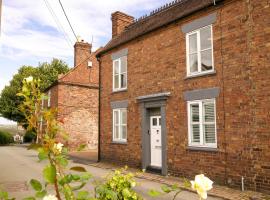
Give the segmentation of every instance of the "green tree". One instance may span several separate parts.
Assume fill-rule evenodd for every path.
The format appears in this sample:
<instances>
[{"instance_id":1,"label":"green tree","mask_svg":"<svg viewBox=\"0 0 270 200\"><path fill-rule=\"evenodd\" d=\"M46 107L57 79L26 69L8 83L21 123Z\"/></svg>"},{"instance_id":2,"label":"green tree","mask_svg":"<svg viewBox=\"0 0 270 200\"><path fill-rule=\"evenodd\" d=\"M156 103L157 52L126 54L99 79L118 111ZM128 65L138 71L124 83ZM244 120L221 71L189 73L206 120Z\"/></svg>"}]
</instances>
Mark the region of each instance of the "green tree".
<instances>
[{"instance_id":1,"label":"green tree","mask_svg":"<svg viewBox=\"0 0 270 200\"><path fill-rule=\"evenodd\" d=\"M26 122L24 114L19 110L19 105L22 103L23 99L16 94L21 91L24 78L31 76L37 79L41 79L41 89L43 90L50 86L54 82L57 80L59 74L67 73L69 69L66 63L62 61L57 59L53 59L50 63L45 62L40 64L36 67L30 66L23 66L19 69L17 74L14 75L12 80L10 81L10 85L5 87L2 91L0 99L0 114L4 117L11 120L21 123L25 123Z\"/></svg>"}]
</instances>

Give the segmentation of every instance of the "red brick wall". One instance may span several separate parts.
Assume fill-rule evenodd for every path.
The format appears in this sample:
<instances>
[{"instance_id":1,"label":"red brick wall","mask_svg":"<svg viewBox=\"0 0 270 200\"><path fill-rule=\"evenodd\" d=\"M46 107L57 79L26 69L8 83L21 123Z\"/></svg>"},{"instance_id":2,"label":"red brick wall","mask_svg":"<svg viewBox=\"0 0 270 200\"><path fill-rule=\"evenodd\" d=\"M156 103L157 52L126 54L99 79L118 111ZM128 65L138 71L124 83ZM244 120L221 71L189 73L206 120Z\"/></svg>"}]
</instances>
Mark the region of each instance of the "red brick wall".
<instances>
[{"instance_id":1,"label":"red brick wall","mask_svg":"<svg viewBox=\"0 0 270 200\"><path fill-rule=\"evenodd\" d=\"M98 62L95 56L95 52L91 53L91 45L84 42L77 42L75 45L75 63L78 64L66 74L58 79L57 85L50 88L51 94L51 106L57 108L58 112L58 119L62 124L63 131L69 135L68 145L72 150L76 150L81 144L86 144L88 149L93 149L97 150L98 138L98 92L99 70ZM92 61L92 67L88 67L88 61Z\"/></svg>"},{"instance_id":2,"label":"red brick wall","mask_svg":"<svg viewBox=\"0 0 270 200\"><path fill-rule=\"evenodd\" d=\"M239 187L242 175L248 188L270 191L270 156L269 152L270 138L270 113L270 88L268 82L270 75L269 50L270 46L269 25L270 14L269 1L265 0L257 1L253 0L249 1L239 0L202 11L189 17L132 41L106 54L101 57L101 158L137 166L141 165L141 126L140 109L136 100L138 96L162 92L171 92L171 96L168 100L166 108L168 157L167 163L170 173L180 175L192 177L199 173L204 173L216 181L224 184L228 182L232 185ZM217 132L218 152L208 152L188 150L187 109L187 104L183 98L183 91L208 88L220 87L220 96L216 99L217 119ZM186 80L186 62L185 37L180 28L185 23L206 15L214 11L218 13L216 22L213 26L214 44L214 58L216 74ZM112 111L109 102L118 100L128 100L128 144L112 144ZM128 90L124 92L112 93L112 65L111 54L123 48L128 48Z\"/></svg>"},{"instance_id":3,"label":"red brick wall","mask_svg":"<svg viewBox=\"0 0 270 200\"><path fill-rule=\"evenodd\" d=\"M68 82L83 84L98 84L99 80L99 66L97 60L95 56L95 52L91 53L91 46L89 43L81 42L77 42L74 47L75 47L75 55L74 53L75 64L74 68L67 74L64 77L60 78L61 81ZM88 61L92 61L92 67L88 67Z\"/></svg>"},{"instance_id":4,"label":"red brick wall","mask_svg":"<svg viewBox=\"0 0 270 200\"><path fill-rule=\"evenodd\" d=\"M68 146L74 150L82 144L86 144L88 149L97 149L98 139L98 90L89 88L70 85L64 85L60 84L58 90L59 94L58 109L58 119L63 122L62 127L67 133L69 135Z\"/></svg>"}]
</instances>

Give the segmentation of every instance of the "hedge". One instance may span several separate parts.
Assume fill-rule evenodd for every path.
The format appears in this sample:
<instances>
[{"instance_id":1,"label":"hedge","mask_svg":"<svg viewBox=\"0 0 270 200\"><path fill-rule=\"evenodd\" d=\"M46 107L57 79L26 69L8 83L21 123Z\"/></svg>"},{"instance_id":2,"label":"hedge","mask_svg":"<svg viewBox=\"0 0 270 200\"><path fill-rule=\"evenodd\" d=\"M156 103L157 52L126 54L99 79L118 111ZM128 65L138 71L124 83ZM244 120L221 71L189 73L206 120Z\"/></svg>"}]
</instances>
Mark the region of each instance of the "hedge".
<instances>
[{"instance_id":1,"label":"hedge","mask_svg":"<svg viewBox=\"0 0 270 200\"><path fill-rule=\"evenodd\" d=\"M13 137L10 133L2 131L0 131L0 145L6 145L14 142L14 138Z\"/></svg>"}]
</instances>

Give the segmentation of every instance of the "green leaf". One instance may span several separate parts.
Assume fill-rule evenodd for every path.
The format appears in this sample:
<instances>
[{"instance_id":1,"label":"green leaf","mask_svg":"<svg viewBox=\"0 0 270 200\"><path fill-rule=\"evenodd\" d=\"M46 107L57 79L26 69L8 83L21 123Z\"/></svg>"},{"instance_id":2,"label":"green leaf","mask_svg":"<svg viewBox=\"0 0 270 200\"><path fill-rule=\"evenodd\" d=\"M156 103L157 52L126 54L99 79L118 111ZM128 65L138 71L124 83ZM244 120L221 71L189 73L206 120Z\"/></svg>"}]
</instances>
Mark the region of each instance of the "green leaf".
<instances>
[{"instance_id":1,"label":"green leaf","mask_svg":"<svg viewBox=\"0 0 270 200\"><path fill-rule=\"evenodd\" d=\"M47 191L45 190L40 191L36 192L36 195L34 195L38 198L43 198L47 193Z\"/></svg>"},{"instance_id":2,"label":"green leaf","mask_svg":"<svg viewBox=\"0 0 270 200\"><path fill-rule=\"evenodd\" d=\"M56 170L55 166L51 165L49 165L45 167L43 171L43 176L45 180L49 183L54 183L56 178Z\"/></svg>"},{"instance_id":3,"label":"green leaf","mask_svg":"<svg viewBox=\"0 0 270 200\"><path fill-rule=\"evenodd\" d=\"M78 200L82 200L87 199L88 195L89 197L89 192L87 191L79 191L77 197Z\"/></svg>"},{"instance_id":4,"label":"green leaf","mask_svg":"<svg viewBox=\"0 0 270 200\"><path fill-rule=\"evenodd\" d=\"M180 189L179 188L178 184L174 184L170 187L174 190Z\"/></svg>"},{"instance_id":5,"label":"green leaf","mask_svg":"<svg viewBox=\"0 0 270 200\"><path fill-rule=\"evenodd\" d=\"M161 195L161 192L160 192L156 190L150 190L148 193L148 195L152 197L156 197Z\"/></svg>"},{"instance_id":6,"label":"green leaf","mask_svg":"<svg viewBox=\"0 0 270 200\"><path fill-rule=\"evenodd\" d=\"M38 148L38 153L39 151L38 157L40 161L44 160L48 158L48 152L46 151L42 148Z\"/></svg>"},{"instance_id":7,"label":"green leaf","mask_svg":"<svg viewBox=\"0 0 270 200\"><path fill-rule=\"evenodd\" d=\"M42 190L42 186L40 182L38 180L32 179L31 178L30 183L32 187L35 191L41 191Z\"/></svg>"},{"instance_id":8,"label":"green leaf","mask_svg":"<svg viewBox=\"0 0 270 200\"><path fill-rule=\"evenodd\" d=\"M71 182L72 182L73 178L74 177L70 174L66 175L59 181L59 184L63 186L63 185L68 184Z\"/></svg>"},{"instance_id":9,"label":"green leaf","mask_svg":"<svg viewBox=\"0 0 270 200\"><path fill-rule=\"evenodd\" d=\"M184 184L185 189L186 188L190 188L191 186L191 182L187 179L185 179L183 180Z\"/></svg>"},{"instance_id":10,"label":"green leaf","mask_svg":"<svg viewBox=\"0 0 270 200\"><path fill-rule=\"evenodd\" d=\"M27 198L23 198L23 200L36 200L35 197L25 197Z\"/></svg>"},{"instance_id":11,"label":"green leaf","mask_svg":"<svg viewBox=\"0 0 270 200\"><path fill-rule=\"evenodd\" d=\"M169 193L173 190L171 188L165 185L161 186L162 191L166 193Z\"/></svg>"},{"instance_id":12,"label":"green leaf","mask_svg":"<svg viewBox=\"0 0 270 200\"><path fill-rule=\"evenodd\" d=\"M81 180L79 179L81 178L80 175L74 174L72 174L72 179L75 181Z\"/></svg>"},{"instance_id":13,"label":"green leaf","mask_svg":"<svg viewBox=\"0 0 270 200\"><path fill-rule=\"evenodd\" d=\"M82 173L80 177L80 180L83 181L87 181L93 176L88 172L84 172L86 173Z\"/></svg>"},{"instance_id":14,"label":"green leaf","mask_svg":"<svg viewBox=\"0 0 270 200\"><path fill-rule=\"evenodd\" d=\"M128 188L124 188L122 191L123 197L125 198L129 198L131 195L131 193Z\"/></svg>"},{"instance_id":15,"label":"green leaf","mask_svg":"<svg viewBox=\"0 0 270 200\"><path fill-rule=\"evenodd\" d=\"M81 172L87 172L87 171L84 167L78 166L74 166L76 167L71 167L70 170Z\"/></svg>"},{"instance_id":16,"label":"green leaf","mask_svg":"<svg viewBox=\"0 0 270 200\"><path fill-rule=\"evenodd\" d=\"M66 158L62 157L57 157L56 159L59 164L64 167L66 167L68 164L68 160Z\"/></svg>"},{"instance_id":17,"label":"green leaf","mask_svg":"<svg viewBox=\"0 0 270 200\"><path fill-rule=\"evenodd\" d=\"M0 191L0 199L8 199L8 193L4 191Z\"/></svg>"},{"instance_id":18,"label":"green leaf","mask_svg":"<svg viewBox=\"0 0 270 200\"><path fill-rule=\"evenodd\" d=\"M80 145L77 149L77 151L80 151L84 150L87 146L86 144L80 144Z\"/></svg>"},{"instance_id":19,"label":"green leaf","mask_svg":"<svg viewBox=\"0 0 270 200\"><path fill-rule=\"evenodd\" d=\"M80 185L72 187L72 191L80 190L82 188L86 185L86 182L82 182Z\"/></svg>"}]
</instances>

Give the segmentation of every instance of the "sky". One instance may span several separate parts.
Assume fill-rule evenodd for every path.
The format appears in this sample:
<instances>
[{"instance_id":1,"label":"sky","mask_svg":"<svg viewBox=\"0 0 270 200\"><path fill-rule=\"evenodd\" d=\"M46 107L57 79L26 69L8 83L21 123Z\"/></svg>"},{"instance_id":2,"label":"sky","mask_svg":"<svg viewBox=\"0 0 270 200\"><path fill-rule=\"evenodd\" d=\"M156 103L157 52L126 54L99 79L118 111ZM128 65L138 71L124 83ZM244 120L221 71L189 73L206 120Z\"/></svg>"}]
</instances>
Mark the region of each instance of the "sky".
<instances>
[{"instance_id":1,"label":"sky","mask_svg":"<svg viewBox=\"0 0 270 200\"><path fill-rule=\"evenodd\" d=\"M2 23L0 39L0 91L8 84L12 77L22 65L26 65L37 66L39 62L49 62L54 58L58 58L68 63L71 68L73 64L73 46L76 40L69 26L61 8L58 0L3 0L2 15ZM117 11L121 11L138 18L171 1L172 0L61 0L61 1L73 27L76 35L93 45L93 50L105 45L111 38L111 13ZM0 117L0 124L10 124L13 123Z\"/></svg>"}]
</instances>

